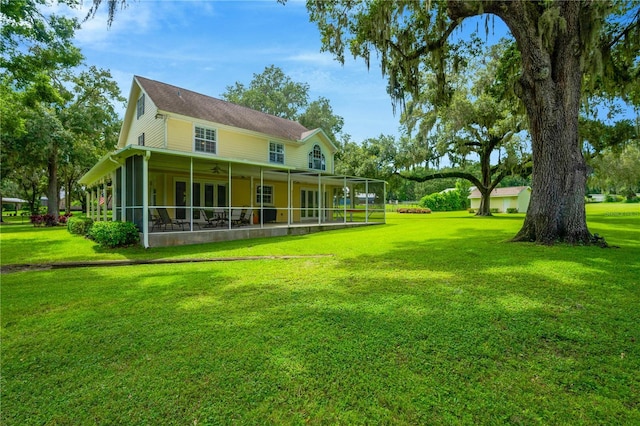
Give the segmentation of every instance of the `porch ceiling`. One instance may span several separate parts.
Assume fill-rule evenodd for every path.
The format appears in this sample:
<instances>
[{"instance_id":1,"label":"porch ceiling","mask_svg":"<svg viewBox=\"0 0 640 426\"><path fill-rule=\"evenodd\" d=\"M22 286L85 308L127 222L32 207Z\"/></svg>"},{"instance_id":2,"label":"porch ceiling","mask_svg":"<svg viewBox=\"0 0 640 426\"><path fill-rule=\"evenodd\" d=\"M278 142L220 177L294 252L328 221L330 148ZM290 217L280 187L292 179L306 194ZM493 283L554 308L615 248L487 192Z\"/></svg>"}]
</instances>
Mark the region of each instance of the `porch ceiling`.
<instances>
[{"instance_id":1,"label":"porch ceiling","mask_svg":"<svg viewBox=\"0 0 640 426\"><path fill-rule=\"evenodd\" d=\"M134 155L147 155L149 159L149 171L154 172L167 172L190 173L192 163L194 175L209 175L217 179L227 179L229 168L233 177L243 176L247 177L260 178L262 172L265 179L277 181L287 181L289 172L294 182L303 182L311 184L318 181L319 175L324 183L332 181L341 186L345 181L349 184L365 183L366 182L384 184L383 180L336 175L324 172L308 170L297 170L289 167L271 164L255 163L240 160L224 159L209 156L205 154L197 154L184 152L166 151L162 149L136 146L128 146L104 157L86 174L81 178L80 182L88 186L94 185L119 167L127 157Z\"/></svg>"}]
</instances>

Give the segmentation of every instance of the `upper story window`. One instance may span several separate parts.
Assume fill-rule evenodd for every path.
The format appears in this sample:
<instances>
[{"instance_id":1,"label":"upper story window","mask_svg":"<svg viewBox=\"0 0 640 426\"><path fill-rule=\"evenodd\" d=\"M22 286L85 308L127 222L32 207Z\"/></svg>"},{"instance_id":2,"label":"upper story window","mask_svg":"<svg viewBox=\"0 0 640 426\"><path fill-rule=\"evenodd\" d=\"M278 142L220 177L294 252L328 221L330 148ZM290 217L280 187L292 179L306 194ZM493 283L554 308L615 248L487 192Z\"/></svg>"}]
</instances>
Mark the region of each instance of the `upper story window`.
<instances>
[{"instance_id":1,"label":"upper story window","mask_svg":"<svg viewBox=\"0 0 640 426\"><path fill-rule=\"evenodd\" d=\"M284 144L271 142L269 144L269 161L273 163L284 164Z\"/></svg>"},{"instance_id":2,"label":"upper story window","mask_svg":"<svg viewBox=\"0 0 640 426\"><path fill-rule=\"evenodd\" d=\"M139 119L145 112L145 94L143 94L138 98L136 107L137 111L137 119Z\"/></svg>"},{"instance_id":3,"label":"upper story window","mask_svg":"<svg viewBox=\"0 0 640 426\"><path fill-rule=\"evenodd\" d=\"M322 152L320 146L316 144L313 148L311 152L309 152L308 157L309 168L317 170L326 170L326 165L325 156Z\"/></svg>"},{"instance_id":4,"label":"upper story window","mask_svg":"<svg viewBox=\"0 0 640 426\"><path fill-rule=\"evenodd\" d=\"M217 152L217 133L215 129L211 129L197 126L196 125L195 130L194 147L195 151L216 154Z\"/></svg>"},{"instance_id":5,"label":"upper story window","mask_svg":"<svg viewBox=\"0 0 640 426\"><path fill-rule=\"evenodd\" d=\"M145 133L142 133L142 134L138 136L138 145L141 146L145 146Z\"/></svg>"}]
</instances>

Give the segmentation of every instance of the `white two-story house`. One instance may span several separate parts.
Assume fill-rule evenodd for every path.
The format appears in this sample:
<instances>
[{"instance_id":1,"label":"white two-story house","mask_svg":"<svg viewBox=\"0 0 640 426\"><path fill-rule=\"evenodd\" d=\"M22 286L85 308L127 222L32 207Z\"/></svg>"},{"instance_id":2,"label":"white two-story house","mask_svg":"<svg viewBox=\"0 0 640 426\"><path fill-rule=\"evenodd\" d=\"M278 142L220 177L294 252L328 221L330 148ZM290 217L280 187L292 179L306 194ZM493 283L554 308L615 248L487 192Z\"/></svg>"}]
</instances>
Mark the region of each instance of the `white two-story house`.
<instances>
[{"instance_id":1,"label":"white two-story house","mask_svg":"<svg viewBox=\"0 0 640 426\"><path fill-rule=\"evenodd\" d=\"M384 223L385 181L334 175L335 144L322 129L308 129L298 123L157 81L134 76L117 149L103 158L79 180L87 187L89 216L96 220L107 220L106 211L97 200L111 198L113 209L112 220L132 221L139 227L143 244L147 247L310 232L341 226ZM375 203L358 204L356 193L376 193Z\"/></svg>"}]
</instances>

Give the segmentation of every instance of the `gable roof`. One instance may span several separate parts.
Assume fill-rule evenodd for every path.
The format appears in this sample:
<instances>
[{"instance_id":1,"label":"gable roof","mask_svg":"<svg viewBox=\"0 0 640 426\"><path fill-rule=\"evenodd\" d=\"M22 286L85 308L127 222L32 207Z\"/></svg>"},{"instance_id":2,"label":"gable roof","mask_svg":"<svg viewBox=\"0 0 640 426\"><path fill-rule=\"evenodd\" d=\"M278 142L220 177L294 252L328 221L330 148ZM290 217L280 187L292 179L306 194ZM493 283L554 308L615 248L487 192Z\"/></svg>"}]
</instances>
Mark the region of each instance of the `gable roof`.
<instances>
[{"instance_id":1,"label":"gable roof","mask_svg":"<svg viewBox=\"0 0 640 426\"><path fill-rule=\"evenodd\" d=\"M519 186L517 187L512 187L496 188L491 192L490 196L495 198L506 197L514 197L519 195L522 191L526 189L531 189L527 186ZM468 198L481 198L481 193L477 188L471 192Z\"/></svg>"},{"instance_id":2,"label":"gable roof","mask_svg":"<svg viewBox=\"0 0 640 426\"><path fill-rule=\"evenodd\" d=\"M298 141L302 140L304 135L311 131L299 123L268 114L212 97L164 83L138 76L134 76L135 80L161 111L178 114L193 118L199 119L261 133L283 139Z\"/></svg>"}]
</instances>

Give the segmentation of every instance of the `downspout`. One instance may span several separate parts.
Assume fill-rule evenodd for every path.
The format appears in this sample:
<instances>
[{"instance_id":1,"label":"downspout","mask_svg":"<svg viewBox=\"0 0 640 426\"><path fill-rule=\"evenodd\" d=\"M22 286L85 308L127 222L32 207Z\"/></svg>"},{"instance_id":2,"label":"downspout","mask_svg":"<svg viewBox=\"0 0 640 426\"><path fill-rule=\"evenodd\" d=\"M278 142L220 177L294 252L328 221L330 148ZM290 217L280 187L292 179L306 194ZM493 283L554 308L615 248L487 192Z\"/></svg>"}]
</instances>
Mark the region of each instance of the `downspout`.
<instances>
[{"instance_id":1,"label":"downspout","mask_svg":"<svg viewBox=\"0 0 640 426\"><path fill-rule=\"evenodd\" d=\"M122 222L126 222L126 195L127 191L126 182L126 166L123 164L120 169L121 177L120 181L121 189L121 198L120 202L121 210L121 214L120 214Z\"/></svg>"},{"instance_id":2,"label":"downspout","mask_svg":"<svg viewBox=\"0 0 640 426\"><path fill-rule=\"evenodd\" d=\"M228 229L231 230L232 226L231 220L232 214L232 203L233 199L232 194L232 179L231 175L232 169L230 161L228 164L228 184L229 198L228 205L229 203L228 210Z\"/></svg>"}]
</instances>

